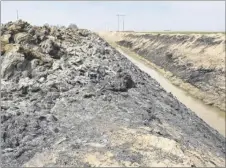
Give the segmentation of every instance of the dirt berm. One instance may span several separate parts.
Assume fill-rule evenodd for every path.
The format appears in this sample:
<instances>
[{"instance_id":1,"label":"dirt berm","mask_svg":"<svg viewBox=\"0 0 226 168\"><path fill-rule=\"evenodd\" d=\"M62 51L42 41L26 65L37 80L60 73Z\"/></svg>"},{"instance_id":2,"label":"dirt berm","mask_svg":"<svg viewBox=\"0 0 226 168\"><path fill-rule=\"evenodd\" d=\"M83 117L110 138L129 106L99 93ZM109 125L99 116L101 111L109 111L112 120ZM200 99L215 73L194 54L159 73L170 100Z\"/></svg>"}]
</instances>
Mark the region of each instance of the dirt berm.
<instances>
[{"instance_id":1,"label":"dirt berm","mask_svg":"<svg viewBox=\"0 0 226 168\"><path fill-rule=\"evenodd\" d=\"M113 32L108 34L120 45L128 48L159 67L170 73L163 74L169 78L174 84L184 89L194 96L204 101L206 104L213 105L225 111L225 62L225 34L221 33L205 34L177 34L163 33L159 34L155 33L119 33Z\"/></svg>"},{"instance_id":2,"label":"dirt berm","mask_svg":"<svg viewBox=\"0 0 226 168\"><path fill-rule=\"evenodd\" d=\"M1 29L1 110L1 131L2 167L36 167L103 166L164 166L184 166L188 167L215 166L225 167L225 138L209 126L170 94L165 91L156 81L144 73L97 35L87 30L61 27L51 27L47 26L39 27L33 26L23 21L5 23Z\"/></svg>"}]
</instances>

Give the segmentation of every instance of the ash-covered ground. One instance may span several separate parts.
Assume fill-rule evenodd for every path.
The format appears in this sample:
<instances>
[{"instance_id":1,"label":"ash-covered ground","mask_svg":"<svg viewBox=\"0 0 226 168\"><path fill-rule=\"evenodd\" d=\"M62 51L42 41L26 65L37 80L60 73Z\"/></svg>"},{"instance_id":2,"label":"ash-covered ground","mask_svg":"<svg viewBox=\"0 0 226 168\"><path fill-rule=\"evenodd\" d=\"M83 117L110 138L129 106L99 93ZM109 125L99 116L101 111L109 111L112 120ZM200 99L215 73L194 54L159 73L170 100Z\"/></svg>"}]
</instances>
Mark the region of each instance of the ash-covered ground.
<instances>
[{"instance_id":1,"label":"ash-covered ground","mask_svg":"<svg viewBox=\"0 0 226 168\"><path fill-rule=\"evenodd\" d=\"M210 127L182 104L171 94L166 92L156 81L136 67L128 60L106 42L93 32L82 29L51 26L46 25L41 27L33 26L26 22L20 20L16 22L10 22L2 26L1 33L1 131L2 167L34 166L38 167L49 166L152 166L225 166L225 138Z\"/></svg>"},{"instance_id":2,"label":"ash-covered ground","mask_svg":"<svg viewBox=\"0 0 226 168\"><path fill-rule=\"evenodd\" d=\"M144 58L167 71L171 72L174 76L182 80L187 83L191 84L194 88L184 88L186 91L191 90L190 93L195 97L201 100L207 104L215 106L220 109L224 111L226 110L225 103L226 102L225 95L225 34L216 33L214 34L154 34L124 33L126 34L121 36L121 41L117 41L119 45L126 47L135 52ZM180 86L181 82L177 84ZM195 90L198 89L198 92Z\"/></svg>"}]
</instances>

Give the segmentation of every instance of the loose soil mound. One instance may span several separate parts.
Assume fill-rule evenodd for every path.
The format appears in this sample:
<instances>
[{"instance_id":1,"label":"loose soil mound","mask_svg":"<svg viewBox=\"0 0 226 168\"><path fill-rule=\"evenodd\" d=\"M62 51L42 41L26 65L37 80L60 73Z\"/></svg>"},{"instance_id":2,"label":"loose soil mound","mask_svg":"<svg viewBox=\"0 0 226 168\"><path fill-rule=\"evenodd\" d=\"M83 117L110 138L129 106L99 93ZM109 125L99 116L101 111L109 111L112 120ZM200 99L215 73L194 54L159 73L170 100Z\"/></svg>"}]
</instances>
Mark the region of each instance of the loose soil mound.
<instances>
[{"instance_id":1,"label":"loose soil mound","mask_svg":"<svg viewBox=\"0 0 226 168\"><path fill-rule=\"evenodd\" d=\"M170 94L163 90L157 82L140 70L96 34L84 29L51 27L47 26L39 27L32 26L26 22L20 20L16 22L10 22L4 25L1 30L2 51L1 60L1 130L2 167L38 166L67 166L188 166L225 166L225 139L218 132L211 128Z\"/></svg>"}]
</instances>

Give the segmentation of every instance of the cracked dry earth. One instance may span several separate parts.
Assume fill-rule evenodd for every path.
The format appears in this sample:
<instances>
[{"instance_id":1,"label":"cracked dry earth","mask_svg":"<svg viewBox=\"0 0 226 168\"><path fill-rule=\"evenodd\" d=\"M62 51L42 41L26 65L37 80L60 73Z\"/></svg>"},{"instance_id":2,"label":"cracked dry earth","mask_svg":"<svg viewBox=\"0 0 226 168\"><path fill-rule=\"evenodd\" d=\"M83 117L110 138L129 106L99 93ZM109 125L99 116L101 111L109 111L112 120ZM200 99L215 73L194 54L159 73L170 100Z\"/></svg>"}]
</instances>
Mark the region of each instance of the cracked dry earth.
<instances>
[{"instance_id":1,"label":"cracked dry earth","mask_svg":"<svg viewBox=\"0 0 226 168\"><path fill-rule=\"evenodd\" d=\"M216 131L210 127L192 111L188 109L169 93L164 90L156 81L136 67L122 55L97 35L87 30L71 28L49 26L45 25L41 27L32 26L26 22L20 20L16 22L10 22L2 26L1 35L1 54L1 121L2 135L1 139L2 157L2 167L32 167L97 166L174 166L183 167L218 166L225 167L225 138Z\"/></svg>"}]
</instances>

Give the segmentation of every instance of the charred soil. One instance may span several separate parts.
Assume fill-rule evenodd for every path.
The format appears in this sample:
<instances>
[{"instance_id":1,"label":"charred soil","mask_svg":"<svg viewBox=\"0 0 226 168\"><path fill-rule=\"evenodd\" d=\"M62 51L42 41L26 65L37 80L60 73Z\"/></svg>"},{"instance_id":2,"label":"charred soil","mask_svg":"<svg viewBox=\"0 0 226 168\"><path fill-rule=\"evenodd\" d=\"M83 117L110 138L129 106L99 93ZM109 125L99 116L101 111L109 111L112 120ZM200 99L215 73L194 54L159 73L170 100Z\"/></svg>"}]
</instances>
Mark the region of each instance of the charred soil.
<instances>
[{"instance_id":1,"label":"charred soil","mask_svg":"<svg viewBox=\"0 0 226 168\"><path fill-rule=\"evenodd\" d=\"M31 167L50 166L225 166L225 138L210 127L193 112L180 103L177 99L167 92L153 79L139 69L96 34L90 31L76 28L52 27L47 26L35 27L26 22L20 20L16 22L10 22L2 26L1 33L2 50L1 61L1 123L2 135L1 139L2 159L2 167L23 166Z\"/></svg>"}]
</instances>

